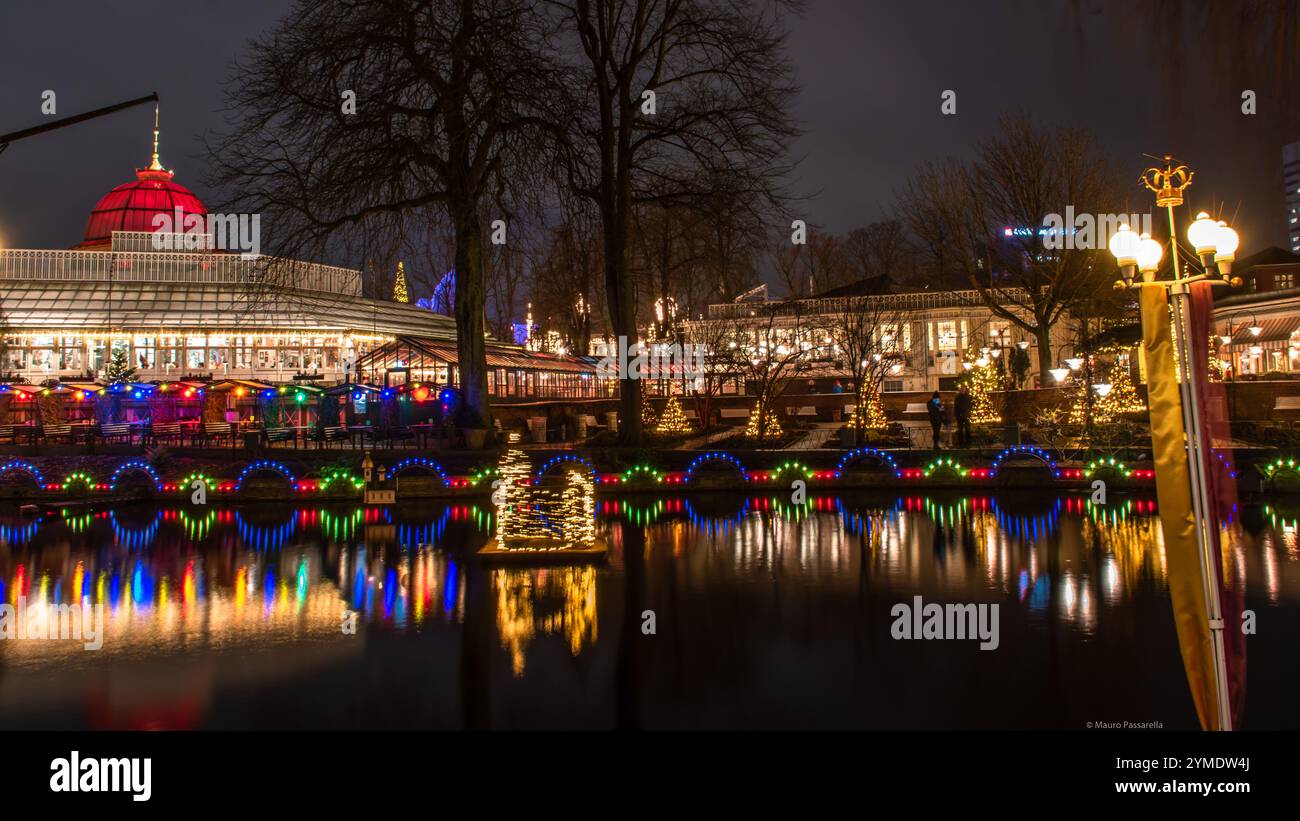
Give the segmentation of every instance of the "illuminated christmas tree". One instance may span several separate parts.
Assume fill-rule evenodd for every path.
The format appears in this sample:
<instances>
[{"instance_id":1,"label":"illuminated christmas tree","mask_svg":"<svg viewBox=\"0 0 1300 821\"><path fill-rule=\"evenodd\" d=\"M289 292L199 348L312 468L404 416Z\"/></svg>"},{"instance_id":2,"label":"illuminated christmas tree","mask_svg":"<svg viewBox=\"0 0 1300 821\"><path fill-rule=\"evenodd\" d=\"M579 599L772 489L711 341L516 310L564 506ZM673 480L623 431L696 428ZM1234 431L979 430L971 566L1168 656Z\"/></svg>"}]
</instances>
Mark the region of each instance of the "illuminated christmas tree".
<instances>
[{"instance_id":1,"label":"illuminated christmas tree","mask_svg":"<svg viewBox=\"0 0 1300 821\"><path fill-rule=\"evenodd\" d=\"M783 433L782 428L770 404L763 411L763 431L762 439L773 438L779 438ZM748 422L745 432L746 437L760 440L759 419L756 403L750 413Z\"/></svg>"},{"instance_id":2,"label":"illuminated christmas tree","mask_svg":"<svg viewBox=\"0 0 1300 821\"><path fill-rule=\"evenodd\" d=\"M848 423L849 427L857 427L860 408L862 413L861 427L865 430L881 430L887 427L887 420L879 392L874 386L864 385L857 404L853 412L849 416Z\"/></svg>"},{"instance_id":3,"label":"illuminated christmas tree","mask_svg":"<svg viewBox=\"0 0 1300 821\"><path fill-rule=\"evenodd\" d=\"M971 367L967 370L964 377L966 386L972 398L970 419L973 424L1001 422L1001 415L995 410L992 393L1002 389L1002 376L987 357L981 357L970 362Z\"/></svg>"},{"instance_id":4,"label":"illuminated christmas tree","mask_svg":"<svg viewBox=\"0 0 1300 821\"><path fill-rule=\"evenodd\" d=\"M409 296L403 262L399 261L397 265L393 295L393 300L400 303L409 303Z\"/></svg>"},{"instance_id":5,"label":"illuminated christmas tree","mask_svg":"<svg viewBox=\"0 0 1300 821\"><path fill-rule=\"evenodd\" d=\"M1139 396L1131 378L1127 354L1121 354L1111 367L1109 377L1110 388L1106 395L1098 397L1094 404L1094 413L1100 410L1107 422L1118 414L1147 410L1146 406ZM1094 421L1098 421L1095 414Z\"/></svg>"},{"instance_id":6,"label":"illuminated christmas tree","mask_svg":"<svg viewBox=\"0 0 1300 821\"><path fill-rule=\"evenodd\" d=\"M691 427L682 410L677 396L671 396L668 400L655 428L655 432L659 434L680 434L690 432Z\"/></svg>"},{"instance_id":7,"label":"illuminated christmas tree","mask_svg":"<svg viewBox=\"0 0 1300 821\"><path fill-rule=\"evenodd\" d=\"M649 393L643 386L641 393L641 420L643 429L653 429L656 424L656 414Z\"/></svg>"}]
</instances>

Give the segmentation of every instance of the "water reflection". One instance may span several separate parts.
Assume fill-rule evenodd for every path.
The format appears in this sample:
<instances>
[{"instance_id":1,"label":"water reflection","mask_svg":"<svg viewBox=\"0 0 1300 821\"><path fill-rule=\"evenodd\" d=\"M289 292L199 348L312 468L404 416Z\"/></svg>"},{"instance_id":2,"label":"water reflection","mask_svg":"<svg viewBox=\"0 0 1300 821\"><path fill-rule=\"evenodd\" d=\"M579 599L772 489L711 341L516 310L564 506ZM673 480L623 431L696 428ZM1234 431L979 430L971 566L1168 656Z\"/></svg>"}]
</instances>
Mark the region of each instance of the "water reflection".
<instances>
[{"instance_id":1,"label":"water reflection","mask_svg":"<svg viewBox=\"0 0 1300 821\"><path fill-rule=\"evenodd\" d=\"M619 662L598 668L618 705L612 714L636 713L640 725L671 715L673 700L711 699L712 687L731 676L733 699L766 687L755 717L784 697L813 691L873 727L890 714L926 721L910 690L949 698L909 651L889 641L883 615L896 600L920 594L931 600L1001 602L1006 639L991 678L969 659L959 673L1012 725L1023 710L1049 722L1064 720L1023 691L994 684L1012 669L1041 670L1028 681L1068 690L1070 701L1093 705L1095 681L1140 672L1151 680L1151 704L1184 688L1165 588L1166 556L1153 501L1133 498L1102 508L1082 497L928 495L815 497L798 506L781 497L718 494L593 500L579 470L502 509L498 522L489 505L421 505L410 509L254 506L216 509L136 506L109 510L78 509L31 519L0 511L0 602L36 605L103 603L107 628L102 651L88 654L73 642L0 641L0 723L19 726L26 716L75 714L126 681L197 725L212 721L234 689L270 697L285 676L321 676L338 669L402 700L404 682L425 664L484 701L503 691L548 715L562 696L549 683L574 676L609 647ZM1227 580L1255 606L1275 607L1281 624L1300 613L1300 560L1294 515L1266 506L1228 524ZM502 531L542 540L586 539L607 532L610 554L599 564L493 569L473 556L483 546L502 543ZM1296 666L1266 643L1251 650L1252 677L1268 677ZM653 642L640 640L643 608L658 612L661 629ZM623 691L651 679L664 681L674 697ZM862 681L853 672L860 657L889 675ZM898 703L871 705L859 691L885 688ZM100 671L87 679L59 678L71 667ZM972 706L955 723L978 724L985 716ZM498 675L523 691L490 685ZM252 724L276 724L275 717L259 714ZM356 636L342 628L355 613ZM354 708L374 717L377 706Z\"/></svg>"}]
</instances>

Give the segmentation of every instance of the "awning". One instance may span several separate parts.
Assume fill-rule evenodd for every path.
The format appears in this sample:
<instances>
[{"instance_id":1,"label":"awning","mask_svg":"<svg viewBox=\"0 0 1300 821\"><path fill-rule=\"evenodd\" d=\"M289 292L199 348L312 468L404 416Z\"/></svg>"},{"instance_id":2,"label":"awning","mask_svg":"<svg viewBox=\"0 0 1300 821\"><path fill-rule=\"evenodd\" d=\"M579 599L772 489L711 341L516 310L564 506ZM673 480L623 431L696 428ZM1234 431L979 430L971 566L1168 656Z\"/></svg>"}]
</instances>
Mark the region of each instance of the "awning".
<instances>
[{"instance_id":1,"label":"awning","mask_svg":"<svg viewBox=\"0 0 1300 821\"><path fill-rule=\"evenodd\" d=\"M225 379L210 385L209 389L213 391L223 392L243 388L248 392L257 392L275 388L273 384L264 382L259 380L246 379Z\"/></svg>"},{"instance_id":2,"label":"awning","mask_svg":"<svg viewBox=\"0 0 1300 821\"><path fill-rule=\"evenodd\" d=\"M1287 317L1275 317L1258 320L1258 326L1262 329L1258 337L1248 330L1254 320L1239 317L1232 324L1233 346L1240 347L1270 341L1288 341L1300 326L1300 317L1291 316ZM1224 322L1216 326L1216 333L1227 334L1228 323Z\"/></svg>"}]
</instances>

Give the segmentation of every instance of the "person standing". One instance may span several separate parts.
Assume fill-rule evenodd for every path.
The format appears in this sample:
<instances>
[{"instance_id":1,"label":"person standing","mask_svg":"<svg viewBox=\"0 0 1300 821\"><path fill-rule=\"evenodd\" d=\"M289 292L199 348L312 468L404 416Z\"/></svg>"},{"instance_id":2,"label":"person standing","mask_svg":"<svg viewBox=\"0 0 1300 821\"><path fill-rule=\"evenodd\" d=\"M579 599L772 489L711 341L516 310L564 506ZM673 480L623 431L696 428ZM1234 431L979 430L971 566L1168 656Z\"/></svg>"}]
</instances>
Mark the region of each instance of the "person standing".
<instances>
[{"instance_id":1,"label":"person standing","mask_svg":"<svg viewBox=\"0 0 1300 821\"><path fill-rule=\"evenodd\" d=\"M964 383L960 388L954 400L954 409L957 427L958 442L960 447L969 447L971 443L971 414L973 399Z\"/></svg>"},{"instance_id":2,"label":"person standing","mask_svg":"<svg viewBox=\"0 0 1300 821\"><path fill-rule=\"evenodd\" d=\"M940 444L941 431L944 419L944 406L939 391L935 390L932 397L927 403L927 409L932 430L933 438L933 450L938 451L941 449Z\"/></svg>"}]
</instances>

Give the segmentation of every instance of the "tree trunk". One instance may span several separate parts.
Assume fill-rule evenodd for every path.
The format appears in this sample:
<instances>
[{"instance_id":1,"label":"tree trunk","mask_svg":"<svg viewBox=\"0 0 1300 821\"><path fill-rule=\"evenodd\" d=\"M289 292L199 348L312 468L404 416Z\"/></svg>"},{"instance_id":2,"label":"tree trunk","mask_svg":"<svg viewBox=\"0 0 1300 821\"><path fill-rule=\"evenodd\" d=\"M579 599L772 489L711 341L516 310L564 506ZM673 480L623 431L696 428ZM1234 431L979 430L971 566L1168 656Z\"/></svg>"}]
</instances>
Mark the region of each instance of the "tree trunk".
<instances>
[{"instance_id":1,"label":"tree trunk","mask_svg":"<svg viewBox=\"0 0 1300 821\"><path fill-rule=\"evenodd\" d=\"M629 230L628 217L631 211L630 182L613 182L614 192L610 192L609 200L601 209L604 229L605 267L607 302L616 345L620 336L626 339L627 348L631 349L638 339L636 326L634 285L627 273L627 246ZM643 433L641 415L641 382L630 373L619 372L620 406L619 445L637 447L642 445ZM619 366L623 371L623 362Z\"/></svg>"},{"instance_id":2,"label":"tree trunk","mask_svg":"<svg viewBox=\"0 0 1300 821\"><path fill-rule=\"evenodd\" d=\"M1052 360L1051 328L1040 322L1035 331L1035 335L1037 340L1039 360L1040 387L1049 387L1052 383L1049 372L1055 365Z\"/></svg>"},{"instance_id":3,"label":"tree trunk","mask_svg":"<svg viewBox=\"0 0 1300 821\"><path fill-rule=\"evenodd\" d=\"M457 330L457 347L461 402L457 412L457 423L463 427L484 427L491 430L487 388L485 332L485 295L483 275L481 227L477 213L472 210L455 216L455 315Z\"/></svg>"}]
</instances>

